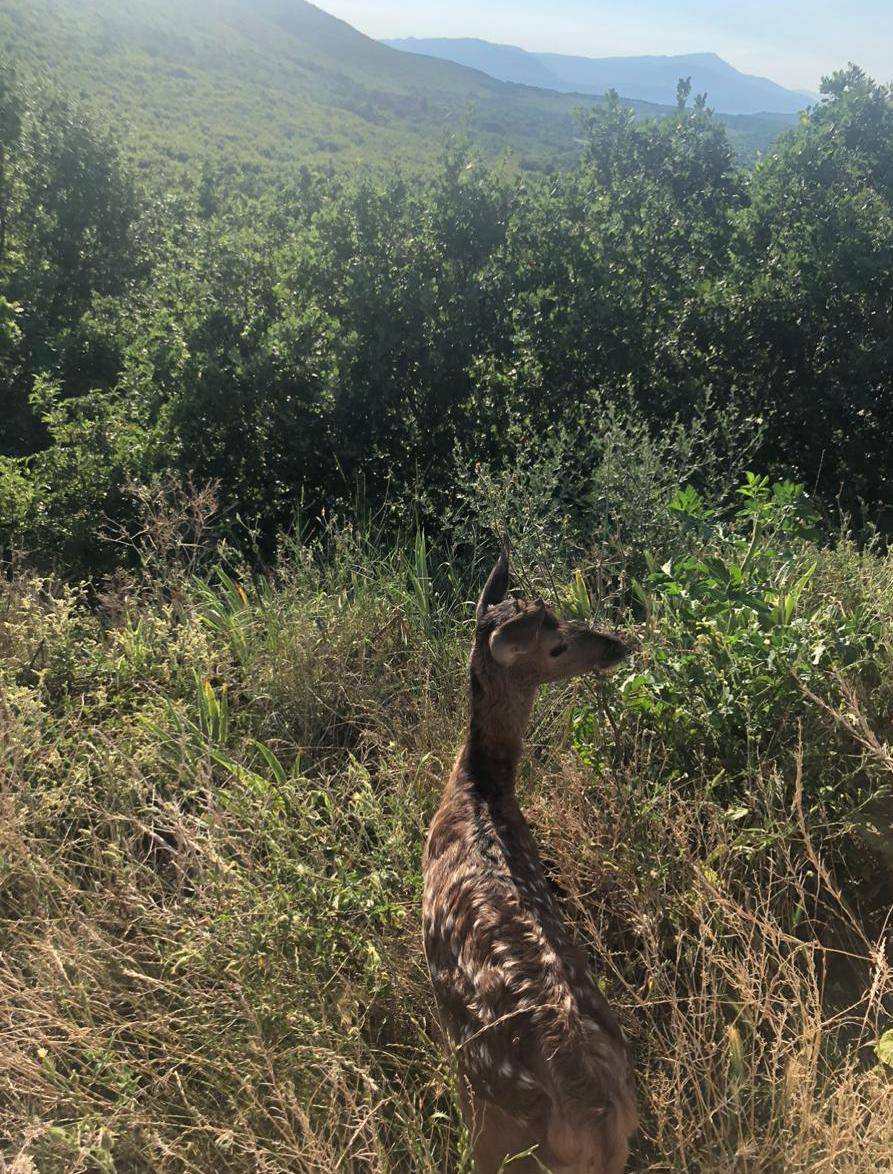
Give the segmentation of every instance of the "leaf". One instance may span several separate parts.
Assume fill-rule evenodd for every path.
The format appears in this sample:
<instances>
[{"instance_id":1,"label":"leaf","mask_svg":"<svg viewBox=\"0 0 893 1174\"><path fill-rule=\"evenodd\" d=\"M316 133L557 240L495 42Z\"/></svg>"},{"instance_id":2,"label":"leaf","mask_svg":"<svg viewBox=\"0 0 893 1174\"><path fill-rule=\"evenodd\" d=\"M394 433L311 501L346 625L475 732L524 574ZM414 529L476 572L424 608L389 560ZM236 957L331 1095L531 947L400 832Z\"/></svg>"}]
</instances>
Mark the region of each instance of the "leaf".
<instances>
[{"instance_id":1,"label":"leaf","mask_svg":"<svg viewBox=\"0 0 893 1174\"><path fill-rule=\"evenodd\" d=\"M252 743L262 756L274 777L276 783L281 786L285 786L287 782L287 775L285 769L278 758L272 750L261 742L253 739Z\"/></svg>"},{"instance_id":2,"label":"leaf","mask_svg":"<svg viewBox=\"0 0 893 1174\"><path fill-rule=\"evenodd\" d=\"M878 1058L882 1064L893 1069L893 1030L887 1030L880 1038L875 1049Z\"/></svg>"}]
</instances>

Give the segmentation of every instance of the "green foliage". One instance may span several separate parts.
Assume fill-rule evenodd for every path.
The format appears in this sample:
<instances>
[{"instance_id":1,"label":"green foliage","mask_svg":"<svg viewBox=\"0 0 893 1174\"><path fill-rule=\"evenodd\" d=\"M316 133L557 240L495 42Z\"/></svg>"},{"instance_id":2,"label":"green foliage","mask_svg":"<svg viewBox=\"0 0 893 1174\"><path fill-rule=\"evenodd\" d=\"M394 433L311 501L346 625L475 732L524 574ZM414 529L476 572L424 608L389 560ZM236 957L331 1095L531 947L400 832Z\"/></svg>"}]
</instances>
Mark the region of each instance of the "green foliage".
<instances>
[{"instance_id":1,"label":"green foliage","mask_svg":"<svg viewBox=\"0 0 893 1174\"><path fill-rule=\"evenodd\" d=\"M615 100L586 119L586 155L580 167L561 175L547 188L534 191L510 226L505 254L492 278L506 311L501 340L478 361L477 378L494 397L520 396L539 427L547 426L573 402L586 402L595 390L638 400L650 415L667 422L682 407L689 416L708 386L699 363L697 336L700 297L707 282L723 273L733 214L744 194L725 134L704 108L682 109L664 122L639 123Z\"/></svg>"},{"instance_id":2,"label":"green foliage","mask_svg":"<svg viewBox=\"0 0 893 1174\"><path fill-rule=\"evenodd\" d=\"M46 433L29 400L51 378L63 383L69 396L80 395L95 386L109 387L116 375L116 349L91 330L89 313L97 297L118 297L140 273L134 231L138 203L131 183L120 166L115 145L49 87L20 80L5 66L0 71L0 371L0 395L5 403L0 455L23 456L46 444Z\"/></svg>"},{"instance_id":3,"label":"green foliage","mask_svg":"<svg viewBox=\"0 0 893 1174\"><path fill-rule=\"evenodd\" d=\"M223 166L206 168L196 189L136 197L107 140L61 103L18 81L6 86L10 147L11 247L0 309L0 367L13 407L5 429L0 537L66 567L105 568L121 554L107 536L134 527L132 487L168 476L217 485L231 535L252 533L257 554L271 556L281 530L351 502L401 520L408 500L433 538L477 474L505 486L525 464L551 469L551 510L565 535L614 546L616 573L641 575L644 548L677 553L670 535L655 532L661 504L679 484L726 485L750 463L815 486L820 504L840 500L847 511L890 500L885 390L890 370L888 231L891 202L884 148L890 92L855 73L830 85L828 99L749 176L737 169L724 131L700 101L656 123L638 121L615 100L588 115L583 161L547 182L482 164L467 145L452 142L426 177L326 177L299 171L253 195ZM75 155L91 170L91 183L72 186ZM847 208L858 211L862 228L846 229ZM820 242L819 224L833 226L834 241Z\"/></svg>"},{"instance_id":4,"label":"green foliage","mask_svg":"<svg viewBox=\"0 0 893 1174\"><path fill-rule=\"evenodd\" d=\"M732 247L731 280L722 294L726 357L721 361L735 367L734 384L759 412L769 407L775 439L771 456L782 464L793 461L810 485L822 479L843 487L850 507L860 498L871 505L890 500L890 469L881 452L891 427L889 387L893 342L888 325L893 305L893 178L893 89L875 84L855 67L826 81L826 100L755 169L748 205L737 219ZM767 404L766 386L774 388Z\"/></svg>"},{"instance_id":5,"label":"green foliage","mask_svg":"<svg viewBox=\"0 0 893 1174\"><path fill-rule=\"evenodd\" d=\"M754 478L741 488L744 504L727 523L692 490L678 492L671 506L685 520L693 548L691 555L653 567L639 593L649 618L660 624L668 644L653 651L653 666L624 685L624 704L650 722L666 743L706 745L731 773L752 769L780 728L789 724L791 707L800 708L799 682L810 683L838 657L852 633L822 609L810 610L801 606L815 567L797 540L801 535L801 500L794 485L769 485L765 478Z\"/></svg>"},{"instance_id":6,"label":"green foliage","mask_svg":"<svg viewBox=\"0 0 893 1174\"><path fill-rule=\"evenodd\" d=\"M893 1068L893 1031L887 1031L878 1041L876 1048L877 1056L881 1063L889 1067Z\"/></svg>"},{"instance_id":7,"label":"green foliage","mask_svg":"<svg viewBox=\"0 0 893 1174\"><path fill-rule=\"evenodd\" d=\"M152 433L145 426L139 404L121 401L114 393L95 391L76 398L63 399L58 384L37 377L29 404L44 427L49 444L29 458L0 458L0 498L10 504L0 520L0 536L13 534L19 547L33 553L38 559L52 552L52 561L63 566L91 566L97 570L120 557L111 535L115 526L134 521L133 500L127 486L146 479L152 468Z\"/></svg>"},{"instance_id":8,"label":"green foliage","mask_svg":"<svg viewBox=\"0 0 893 1174\"><path fill-rule=\"evenodd\" d=\"M750 817L739 838L740 850L749 852L770 842L767 836L788 834L785 828L754 830L779 781L797 761L797 786L822 812L829 828L842 838L867 822L866 806L889 787L865 776L865 764L853 758L851 745L829 732L815 698L827 696L829 681L876 680L886 638L886 627L862 603L816 584L817 569L826 557L816 543L816 516L802 487L750 474L738 491L738 507L714 506L690 486L678 491L669 506L683 526L688 553L662 563L649 556L649 574L633 588L646 633L644 657L620 685L613 747L596 733L601 719L598 706L585 707L576 718L576 742L588 762L605 762L631 742L659 745L666 785L686 791L692 778L709 778L709 796L737 821ZM879 694L869 704L879 714L885 703ZM858 858L862 842L848 848Z\"/></svg>"}]
</instances>

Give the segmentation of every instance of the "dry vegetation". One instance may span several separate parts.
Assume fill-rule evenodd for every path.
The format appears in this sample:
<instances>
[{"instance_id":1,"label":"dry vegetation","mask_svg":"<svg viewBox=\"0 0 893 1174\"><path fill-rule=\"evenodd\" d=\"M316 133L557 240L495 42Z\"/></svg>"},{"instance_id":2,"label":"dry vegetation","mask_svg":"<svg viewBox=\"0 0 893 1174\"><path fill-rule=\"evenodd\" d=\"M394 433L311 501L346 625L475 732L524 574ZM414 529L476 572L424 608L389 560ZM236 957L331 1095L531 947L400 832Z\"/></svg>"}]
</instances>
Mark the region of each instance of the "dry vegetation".
<instances>
[{"instance_id":1,"label":"dry vegetation","mask_svg":"<svg viewBox=\"0 0 893 1174\"><path fill-rule=\"evenodd\" d=\"M422 547L385 549L344 528L313 550L293 543L269 577L213 571L183 538L207 518L200 506L186 525L157 517L143 536L143 567L91 594L8 567L0 600L0 1147L10 1171L352 1171L420 1174L469 1169L450 1066L442 1057L418 937L419 860L424 832L461 731L469 596L477 569L456 583ZM822 553L801 612L826 617L833 600L875 626L870 655L810 679L779 704L777 735L737 774L701 733L684 762L661 722L672 720L684 735L698 713L694 673L690 713L645 712L640 681L593 693L585 686L545 696L537 710L522 788L551 868L632 1042L644 1114L632 1168L641 1171L893 1171L893 1070L879 1061L878 1042L893 1025L893 980L885 911L891 890L881 811L891 777L881 717L893 686L893 569L888 558L842 544ZM641 660L651 672L674 641L673 615L652 599ZM564 605L581 607L579 578Z\"/></svg>"}]
</instances>

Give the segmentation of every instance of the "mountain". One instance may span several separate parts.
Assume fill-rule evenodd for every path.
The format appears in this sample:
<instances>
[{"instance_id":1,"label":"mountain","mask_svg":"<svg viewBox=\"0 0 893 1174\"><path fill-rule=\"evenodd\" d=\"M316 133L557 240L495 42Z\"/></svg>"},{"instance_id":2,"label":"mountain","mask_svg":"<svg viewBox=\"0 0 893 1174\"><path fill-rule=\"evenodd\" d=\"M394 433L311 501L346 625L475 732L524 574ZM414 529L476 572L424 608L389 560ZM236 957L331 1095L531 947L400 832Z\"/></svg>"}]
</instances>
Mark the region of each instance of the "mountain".
<instances>
[{"instance_id":1,"label":"mountain","mask_svg":"<svg viewBox=\"0 0 893 1174\"><path fill-rule=\"evenodd\" d=\"M659 104L673 103L679 78L691 77L694 93L706 93L711 107L723 113L743 115L767 112L795 114L811 103L811 96L789 90L765 78L743 74L714 53L666 56L591 58L548 53L533 53L511 46L470 39L408 39L384 41L389 47L458 63L484 72L496 79L567 92L602 95L613 89L623 97Z\"/></svg>"},{"instance_id":2,"label":"mountain","mask_svg":"<svg viewBox=\"0 0 893 1174\"><path fill-rule=\"evenodd\" d=\"M363 161L424 166L451 131L463 130L489 158L511 150L520 167L559 167L579 154L575 111L602 99L498 80L457 63L397 51L368 37L303 0L0 0L0 57L48 77L112 127L127 151L148 173L160 175L207 160L261 171L298 161L349 168ZM733 140L744 158L768 146L786 123L757 118L729 120ZM666 113L666 107L632 102L641 116Z\"/></svg>"}]
</instances>

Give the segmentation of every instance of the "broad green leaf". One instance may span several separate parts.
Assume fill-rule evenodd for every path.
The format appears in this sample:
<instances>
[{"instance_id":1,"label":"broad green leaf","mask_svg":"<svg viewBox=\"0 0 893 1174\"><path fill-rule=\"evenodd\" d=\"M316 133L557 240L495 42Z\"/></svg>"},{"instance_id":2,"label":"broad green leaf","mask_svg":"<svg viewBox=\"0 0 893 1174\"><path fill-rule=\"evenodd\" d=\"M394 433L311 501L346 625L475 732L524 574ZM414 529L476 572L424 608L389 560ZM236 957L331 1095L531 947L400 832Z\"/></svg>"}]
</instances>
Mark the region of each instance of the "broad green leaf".
<instances>
[{"instance_id":1,"label":"broad green leaf","mask_svg":"<svg viewBox=\"0 0 893 1174\"><path fill-rule=\"evenodd\" d=\"M875 1049L878 1058L882 1064L893 1069L893 1030L887 1030L880 1038Z\"/></svg>"}]
</instances>

